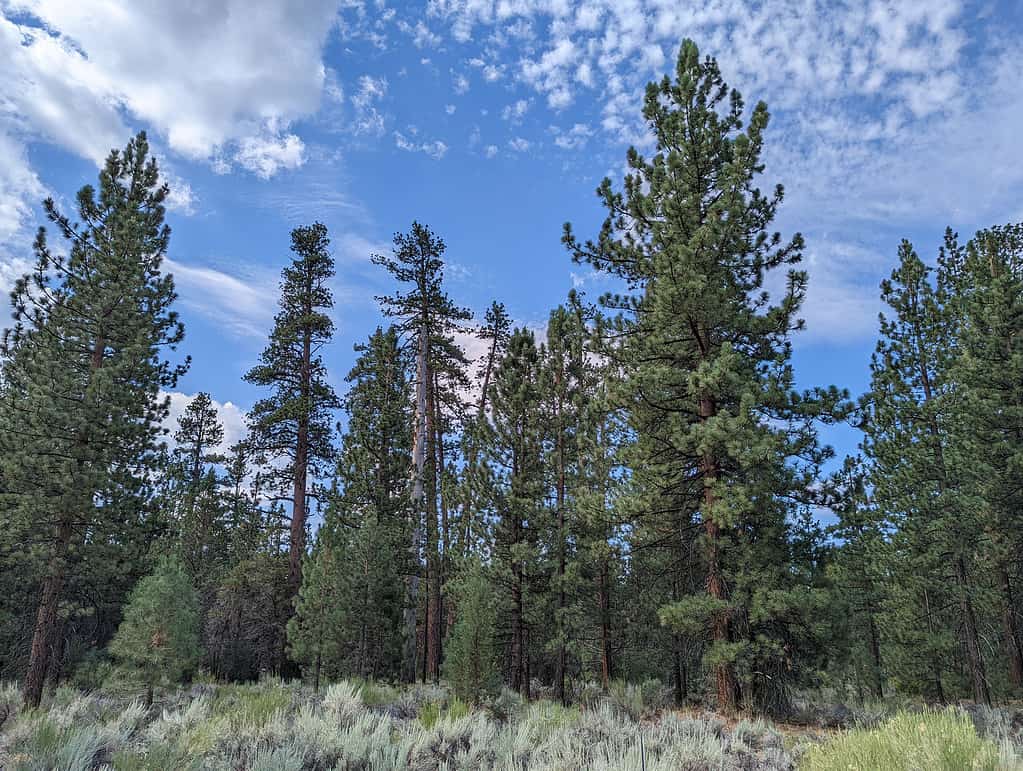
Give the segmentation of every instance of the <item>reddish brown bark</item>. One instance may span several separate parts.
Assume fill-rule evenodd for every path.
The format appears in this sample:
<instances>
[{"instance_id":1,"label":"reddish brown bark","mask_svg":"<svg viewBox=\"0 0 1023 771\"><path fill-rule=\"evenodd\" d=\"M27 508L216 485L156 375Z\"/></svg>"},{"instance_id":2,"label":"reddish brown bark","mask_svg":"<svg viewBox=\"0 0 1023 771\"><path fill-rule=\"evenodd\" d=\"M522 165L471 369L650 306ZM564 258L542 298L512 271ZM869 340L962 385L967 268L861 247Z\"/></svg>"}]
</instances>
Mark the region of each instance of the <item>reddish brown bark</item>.
<instances>
[{"instance_id":1,"label":"reddish brown bark","mask_svg":"<svg viewBox=\"0 0 1023 771\"><path fill-rule=\"evenodd\" d=\"M704 532L707 542L707 575L706 584L708 595L717 600L728 601L728 589L721 570L720 553L721 527L714 518L713 511L717 502L714 484L718 478L720 471L717 459L707 453L700 461L700 470L703 481L703 504ZM714 675L718 710L725 713L735 712L739 701L739 686L733 665L726 661L720 661L715 667ZM729 612L725 610L714 614L711 624L711 636L714 643L727 643L731 641L731 625ZM702 397L699 402L699 418L706 420L716 415L716 405L710 397Z\"/></svg>"},{"instance_id":2,"label":"reddish brown bark","mask_svg":"<svg viewBox=\"0 0 1023 771\"><path fill-rule=\"evenodd\" d=\"M26 676L23 698L25 707L31 709L37 708L41 701L44 686L54 644L54 634L58 621L58 609L66 578L66 559L71 538L72 530L69 518L65 517L58 525L53 554L48 564L47 575L43 582L42 591L33 633L28 670Z\"/></svg>"}]
</instances>

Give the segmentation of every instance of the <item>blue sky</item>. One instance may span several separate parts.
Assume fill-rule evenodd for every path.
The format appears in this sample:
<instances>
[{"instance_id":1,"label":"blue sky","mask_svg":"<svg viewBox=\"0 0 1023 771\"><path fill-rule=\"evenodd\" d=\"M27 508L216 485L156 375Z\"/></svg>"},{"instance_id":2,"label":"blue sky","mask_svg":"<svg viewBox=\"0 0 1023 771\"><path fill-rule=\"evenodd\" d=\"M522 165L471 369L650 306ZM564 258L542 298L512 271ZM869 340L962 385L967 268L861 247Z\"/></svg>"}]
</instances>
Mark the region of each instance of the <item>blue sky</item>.
<instances>
[{"instance_id":1,"label":"blue sky","mask_svg":"<svg viewBox=\"0 0 1023 771\"><path fill-rule=\"evenodd\" d=\"M275 310L279 270L288 258L289 229L318 219L330 227L337 260L337 340L325 357L339 390L352 361L352 347L381 322L373 296L389 289L386 277L368 259L415 219L429 224L448 243L448 287L455 300L480 312L496 297L519 323L541 328L548 312L574 286L596 297L602 280L569 260L559 241L563 221L571 220L580 234L595 233L603 215L593 191L603 175L619 180L628 144L650 149L639 113L643 84L671 70L681 40L688 36L719 60L726 78L748 101L767 100L773 116L767 139L765 184L784 183L787 195L777 227L805 233L811 288L805 312L809 330L795 342L800 385L832 383L862 392L876 328L878 282L891 270L900 238L908 237L931 259L947 224L966 235L985 225L1023 220L1023 42L1019 0L702 0L440 0L410 4L349 0L180 0L0 0L0 290L26 268L43 196L53 195L67 207L107 152L142 127L148 131L172 186L170 268L177 278L192 368L173 397L176 411L199 389L212 392L234 439L257 393L239 379L258 357ZM855 449L853 432L831 433L841 452Z\"/></svg>"}]
</instances>

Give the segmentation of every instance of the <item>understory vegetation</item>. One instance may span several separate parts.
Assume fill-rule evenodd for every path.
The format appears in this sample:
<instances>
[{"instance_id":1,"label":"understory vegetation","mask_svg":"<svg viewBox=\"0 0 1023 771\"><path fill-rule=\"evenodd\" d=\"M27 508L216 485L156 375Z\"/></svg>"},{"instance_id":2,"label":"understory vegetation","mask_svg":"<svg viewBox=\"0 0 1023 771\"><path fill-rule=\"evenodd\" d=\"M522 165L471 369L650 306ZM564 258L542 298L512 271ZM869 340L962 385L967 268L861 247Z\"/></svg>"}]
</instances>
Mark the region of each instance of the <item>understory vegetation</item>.
<instances>
[{"instance_id":1,"label":"understory vegetation","mask_svg":"<svg viewBox=\"0 0 1023 771\"><path fill-rule=\"evenodd\" d=\"M753 770L866 771L925 769L931 771L1023 769L1023 713L991 708L898 711L875 707L841 713L842 727L834 726L834 708L803 711L804 725L776 726L760 718L725 719L713 713L669 710L670 690L654 682L639 686L618 683L605 695L595 683L580 688L572 708L544 699L528 702L506 688L485 705L471 708L442 686L424 685L402 688L363 681L341 681L314 693L310 687L270 678L253 685L201 683L186 689L161 692L150 710L128 692L113 689L87 693L68 687L59 687L39 710L17 713L19 692L12 684L0 690L0 767L14 771L93 771L156 771L198 769L249 771L504 769L575 771Z\"/></svg>"}]
</instances>

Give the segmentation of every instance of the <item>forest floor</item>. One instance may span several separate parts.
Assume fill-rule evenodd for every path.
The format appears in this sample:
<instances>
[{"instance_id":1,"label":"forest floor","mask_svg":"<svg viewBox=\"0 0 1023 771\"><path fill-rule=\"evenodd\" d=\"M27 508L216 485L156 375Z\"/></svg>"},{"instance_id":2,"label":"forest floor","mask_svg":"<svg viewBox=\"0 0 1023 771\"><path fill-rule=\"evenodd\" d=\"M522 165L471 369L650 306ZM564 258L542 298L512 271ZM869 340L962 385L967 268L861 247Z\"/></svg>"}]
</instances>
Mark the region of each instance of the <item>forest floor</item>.
<instances>
[{"instance_id":1,"label":"forest floor","mask_svg":"<svg viewBox=\"0 0 1023 771\"><path fill-rule=\"evenodd\" d=\"M855 711L843 706L802 709L796 724L776 724L753 718L726 719L712 713L665 708L651 685L614 687L609 695L583 688L578 705L566 708L547 700L528 702L505 690L484 708L472 709L439 686L392 687L373 683L340 682L314 692L306 686L269 679L251 685L200 684L159 693L153 708L145 708L131 689L106 688L88 693L68 687L58 688L39 711L18 713L19 693L14 685L0 686L0 769L116 770L337 771L400 769L548 769L560 771L624 771L798 769L809 771L915 769L954 771L965 769L1023 769L1023 711L969 707L936 711L876 706Z\"/></svg>"}]
</instances>

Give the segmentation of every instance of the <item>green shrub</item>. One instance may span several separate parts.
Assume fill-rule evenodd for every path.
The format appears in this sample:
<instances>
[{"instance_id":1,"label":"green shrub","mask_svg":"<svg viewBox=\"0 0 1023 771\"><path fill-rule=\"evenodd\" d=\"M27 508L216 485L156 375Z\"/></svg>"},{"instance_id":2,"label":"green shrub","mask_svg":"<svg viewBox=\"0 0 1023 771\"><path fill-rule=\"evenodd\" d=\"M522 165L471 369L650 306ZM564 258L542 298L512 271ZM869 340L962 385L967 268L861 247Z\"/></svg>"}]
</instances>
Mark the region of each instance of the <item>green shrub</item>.
<instances>
[{"instance_id":1,"label":"green shrub","mask_svg":"<svg viewBox=\"0 0 1023 771\"><path fill-rule=\"evenodd\" d=\"M943 711L916 713L901 712L883 725L872 729L856 729L840 735L808 751L800 764L801 771L871 771L889 769L893 771L919 769L930 771L995 771L1001 768L998 746L978 736L969 717L960 711L950 709Z\"/></svg>"},{"instance_id":2,"label":"green shrub","mask_svg":"<svg viewBox=\"0 0 1023 771\"><path fill-rule=\"evenodd\" d=\"M441 714L441 708L439 702L428 702L421 707L419 711L418 718L423 727L428 730L432 729L439 719Z\"/></svg>"}]
</instances>

